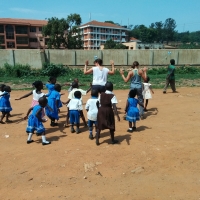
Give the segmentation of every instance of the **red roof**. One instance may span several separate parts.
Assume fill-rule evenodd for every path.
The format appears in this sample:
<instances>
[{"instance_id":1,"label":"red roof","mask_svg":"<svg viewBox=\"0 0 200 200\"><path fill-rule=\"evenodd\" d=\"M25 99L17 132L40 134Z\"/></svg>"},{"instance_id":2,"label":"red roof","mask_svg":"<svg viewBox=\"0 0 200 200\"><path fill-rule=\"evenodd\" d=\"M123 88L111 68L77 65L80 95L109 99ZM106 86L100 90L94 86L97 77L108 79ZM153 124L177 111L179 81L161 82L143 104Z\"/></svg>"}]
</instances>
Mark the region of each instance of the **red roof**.
<instances>
[{"instance_id":1,"label":"red roof","mask_svg":"<svg viewBox=\"0 0 200 200\"><path fill-rule=\"evenodd\" d=\"M121 26L119 26L115 24L104 22L99 22L94 20L92 21L91 21L87 23L80 26L80 27L90 25L98 26L107 27L121 28L125 28Z\"/></svg>"},{"instance_id":2,"label":"red roof","mask_svg":"<svg viewBox=\"0 0 200 200\"><path fill-rule=\"evenodd\" d=\"M45 20L40 20L28 19L24 19L8 18L0 18L0 24L13 24L24 25L39 26L43 26L47 24L48 22Z\"/></svg>"}]
</instances>

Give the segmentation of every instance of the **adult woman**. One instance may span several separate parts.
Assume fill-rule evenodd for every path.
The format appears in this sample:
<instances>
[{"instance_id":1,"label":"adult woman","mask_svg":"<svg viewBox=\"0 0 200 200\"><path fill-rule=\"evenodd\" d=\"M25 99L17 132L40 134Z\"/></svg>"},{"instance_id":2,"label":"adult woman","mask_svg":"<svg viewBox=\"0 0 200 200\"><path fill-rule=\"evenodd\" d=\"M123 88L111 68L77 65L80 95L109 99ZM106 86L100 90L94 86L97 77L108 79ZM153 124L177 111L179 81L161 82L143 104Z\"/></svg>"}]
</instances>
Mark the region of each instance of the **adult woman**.
<instances>
[{"instance_id":1,"label":"adult woman","mask_svg":"<svg viewBox=\"0 0 200 200\"><path fill-rule=\"evenodd\" d=\"M96 89L99 93L104 92L105 92L105 85L107 81L107 75L113 75L115 72L114 66L114 62L112 59L110 62L112 66L112 68L110 71L109 69L102 66L103 61L101 60L103 59L96 59L94 63L95 65L95 67L93 67L88 70L87 71L87 67L89 63L88 61L85 62L84 73L85 74L93 74L93 76L92 89Z\"/></svg>"},{"instance_id":2,"label":"adult woman","mask_svg":"<svg viewBox=\"0 0 200 200\"><path fill-rule=\"evenodd\" d=\"M134 68L128 73L127 77L124 76L124 71L122 70L120 70L120 73L124 81L125 82L129 82L127 81L131 80L130 89L136 89L137 91L137 97L139 102L143 105L144 105L144 101L142 93L142 78L145 82L147 76L146 74L147 68L139 69L139 63L136 61L134 61L132 66L130 67ZM144 110L142 106L140 106L140 115L142 118Z\"/></svg>"}]
</instances>

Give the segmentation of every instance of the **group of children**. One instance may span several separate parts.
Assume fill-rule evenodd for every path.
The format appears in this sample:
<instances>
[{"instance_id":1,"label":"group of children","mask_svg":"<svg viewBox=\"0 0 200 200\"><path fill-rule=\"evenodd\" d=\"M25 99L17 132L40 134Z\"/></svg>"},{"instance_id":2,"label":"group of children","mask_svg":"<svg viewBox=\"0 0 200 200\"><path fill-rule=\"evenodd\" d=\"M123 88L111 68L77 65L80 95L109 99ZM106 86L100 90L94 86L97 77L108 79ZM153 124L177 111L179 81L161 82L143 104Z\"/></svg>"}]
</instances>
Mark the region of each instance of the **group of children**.
<instances>
[{"instance_id":1,"label":"group of children","mask_svg":"<svg viewBox=\"0 0 200 200\"><path fill-rule=\"evenodd\" d=\"M92 141L96 137L96 145L100 145L99 140L101 131L105 129L110 129L111 143L114 144L118 142L114 137L115 127L115 120L114 115L116 115L119 122L120 118L118 114L116 104L118 103L116 97L113 93L113 85L111 82L107 82L105 86L106 90L105 93L98 94L97 90L91 88L91 84L87 91L80 89L78 79L74 79L74 83L68 83L63 85L70 85L69 93L67 102L61 102L60 98L62 94L60 94L62 85L56 83L56 77L50 77L49 81L46 85L48 91L47 95L42 92L43 84L40 80L33 83L34 90L27 94L15 100L20 100L31 95L33 96L31 107L28 111L24 119L28 119L28 124L26 130L28 134L27 144L33 143L32 136L35 130L37 135L42 135L42 144L47 145L52 142L46 140L45 133L45 129L42 123L47 121L45 114L50 120L50 126L58 126L57 120L59 120L59 110L62 104L66 104L68 110L66 118L66 122L64 126L68 126L70 120L70 125L71 133L80 133L80 118L82 118L84 125L89 127L89 137ZM135 98L137 91L133 89L129 91L129 96L126 103L125 114L126 112L125 120L127 120L129 124L128 132L133 132L136 128L136 121L140 119L138 107L137 109L138 100ZM4 123L3 120L6 116L6 123L11 122L9 119L10 113L12 109L9 101L11 88L2 84L0 87L0 111L3 113L0 119L0 123ZM153 91L149 82L149 76L144 84L143 96L146 101L144 108L147 112L148 99L152 98L151 93ZM87 114L88 123L87 124L83 112L83 108L82 95L86 95L91 89L91 98L87 100L85 107ZM93 135L93 126L95 126L95 135Z\"/></svg>"}]
</instances>

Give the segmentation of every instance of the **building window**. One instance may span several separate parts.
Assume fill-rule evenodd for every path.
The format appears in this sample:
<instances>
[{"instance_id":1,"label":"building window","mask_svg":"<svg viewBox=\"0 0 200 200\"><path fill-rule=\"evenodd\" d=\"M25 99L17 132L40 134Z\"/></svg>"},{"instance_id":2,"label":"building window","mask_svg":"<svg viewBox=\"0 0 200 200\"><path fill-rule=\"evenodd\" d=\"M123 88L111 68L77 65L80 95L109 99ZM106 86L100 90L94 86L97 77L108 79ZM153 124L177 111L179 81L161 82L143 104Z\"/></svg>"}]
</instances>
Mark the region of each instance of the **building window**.
<instances>
[{"instance_id":1,"label":"building window","mask_svg":"<svg viewBox=\"0 0 200 200\"><path fill-rule=\"evenodd\" d=\"M29 42L38 42L37 38L29 38Z\"/></svg>"},{"instance_id":2,"label":"building window","mask_svg":"<svg viewBox=\"0 0 200 200\"><path fill-rule=\"evenodd\" d=\"M15 27L16 33L17 34L28 34L28 27L26 26L17 26Z\"/></svg>"},{"instance_id":3,"label":"building window","mask_svg":"<svg viewBox=\"0 0 200 200\"><path fill-rule=\"evenodd\" d=\"M2 36L4 35L0 36L0 45L5 43L4 36Z\"/></svg>"},{"instance_id":4,"label":"building window","mask_svg":"<svg viewBox=\"0 0 200 200\"><path fill-rule=\"evenodd\" d=\"M28 37L16 37L16 44L28 44Z\"/></svg>"},{"instance_id":5,"label":"building window","mask_svg":"<svg viewBox=\"0 0 200 200\"><path fill-rule=\"evenodd\" d=\"M39 31L42 32L42 27L39 27Z\"/></svg>"},{"instance_id":6,"label":"building window","mask_svg":"<svg viewBox=\"0 0 200 200\"><path fill-rule=\"evenodd\" d=\"M6 39L14 39L14 29L12 25L6 25Z\"/></svg>"},{"instance_id":7,"label":"building window","mask_svg":"<svg viewBox=\"0 0 200 200\"><path fill-rule=\"evenodd\" d=\"M30 27L30 32L36 32L36 27Z\"/></svg>"},{"instance_id":8,"label":"building window","mask_svg":"<svg viewBox=\"0 0 200 200\"><path fill-rule=\"evenodd\" d=\"M39 39L40 42L43 42L43 38L41 36Z\"/></svg>"},{"instance_id":9,"label":"building window","mask_svg":"<svg viewBox=\"0 0 200 200\"><path fill-rule=\"evenodd\" d=\"M13 42L7 42L7 48L15 48L15 43Z\"/></svg>"},{"instance_id":10,"label":"building window","mask_svg":"<svg viewBox=\"0 0 200 200\"><path fill-rule=\"evenodd\" d=\"M4 33L4 25L0 25L0 33Z\"/></svg>"}]
</instances>

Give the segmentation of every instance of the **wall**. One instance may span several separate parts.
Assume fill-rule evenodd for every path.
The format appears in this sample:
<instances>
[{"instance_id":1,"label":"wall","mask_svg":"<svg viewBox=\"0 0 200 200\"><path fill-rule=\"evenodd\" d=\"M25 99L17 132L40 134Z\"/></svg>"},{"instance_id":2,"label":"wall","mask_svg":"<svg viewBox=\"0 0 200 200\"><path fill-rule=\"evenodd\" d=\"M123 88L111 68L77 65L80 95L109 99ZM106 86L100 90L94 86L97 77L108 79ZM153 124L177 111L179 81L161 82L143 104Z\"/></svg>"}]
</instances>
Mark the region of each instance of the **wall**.
<instances>
[{"instance_id":1,"label":"wall","mask_svg":"<svg viewBox=\"0 0 200 200\"><path fill-rule=\"evenodd\" d=\"M130 66L133 62L137 60L141 65L168 65L171 58L175 59L177 65L200 65L200 50L179 49L173 50L165 50L167 49L157 50L154 49L150 50L89 50L44 50L35 49L19 50L8 50L0 49L0 67L7 63L14 65L17 63L22 64L28 64L34 68L42 68L42 63L47 62L58 64L63 64L69 66L83 66L86 60L89 60L89 65L93 65L95 55L96 56L103 59L103 65L110 65L110 59L114 60L116 66Z\"/></svg>"}]
</instances>

